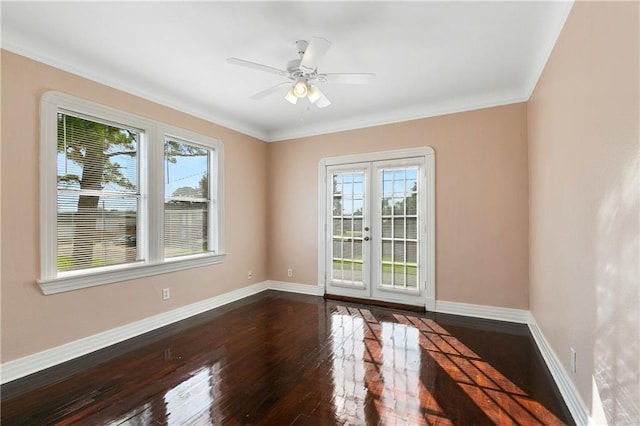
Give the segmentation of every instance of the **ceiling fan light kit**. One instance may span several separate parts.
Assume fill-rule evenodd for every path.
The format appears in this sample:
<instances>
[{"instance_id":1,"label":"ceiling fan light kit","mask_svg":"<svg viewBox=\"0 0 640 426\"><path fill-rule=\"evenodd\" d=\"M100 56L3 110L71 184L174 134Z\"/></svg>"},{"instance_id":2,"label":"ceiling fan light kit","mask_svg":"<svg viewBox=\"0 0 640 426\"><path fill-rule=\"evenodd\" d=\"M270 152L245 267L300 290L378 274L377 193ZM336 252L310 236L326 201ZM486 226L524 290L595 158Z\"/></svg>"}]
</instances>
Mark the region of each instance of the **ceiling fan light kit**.
<instances>
[{"instance_id":1,"label":"ceiling fan light kit","mask_svg":"<svg viewBox=\"0 0 640 426\"><path fill-rule=\"evenodd\" d=\"M310 102L315 104L320 98L321 98L322 94L319 89L315 86L310 86L308 90L308 94L307 96Z\"/></svg>"},{"instance_id":2,"label":"ceiling fan light kit","mask_svg":"<svg viewBox=\"0 0 640 426\"><path fill-rule=\"evenodd\" d=\"M293 87L295 96L299 98L303 98L307 96L308 90L307 84L303 78L298 78L296 82Z\"/></svg>"},{"instance_id":3,"label":"ceiling fan light kit","mask_svg":"<svg viewBox=\"0 0 640 426\"><path fill-rule=\"evenodd\" d=\"M295 95L293 86L291 87L285 97L285 101L286 100L292 104L296 105L299 98Z\"/></svg>"},{"instance_id":4,"label":"ceiling fan light kit","mask_svg":"<svg viewBox=\"0 0 640 426\"><path fill-rule=\"evenodd\" d=\"M317 70L317 64L330 48L332 42L320 37L312 37L310 41L300 40L296 42L299 58L288 62L286 71L276 68L236 58L228 58L226 62L271 73L286 77L294 83L282 83L251 96L253 100L261 99L273 93L280 91L282 87L290 87L284 98L292 104L296 104L299 98L306 98L320 109L330 105L331 103L318 87L312 83L368 84L373 82L376 74L366 73L336 74L319 74Z\"/></svg>"}]
</instances>

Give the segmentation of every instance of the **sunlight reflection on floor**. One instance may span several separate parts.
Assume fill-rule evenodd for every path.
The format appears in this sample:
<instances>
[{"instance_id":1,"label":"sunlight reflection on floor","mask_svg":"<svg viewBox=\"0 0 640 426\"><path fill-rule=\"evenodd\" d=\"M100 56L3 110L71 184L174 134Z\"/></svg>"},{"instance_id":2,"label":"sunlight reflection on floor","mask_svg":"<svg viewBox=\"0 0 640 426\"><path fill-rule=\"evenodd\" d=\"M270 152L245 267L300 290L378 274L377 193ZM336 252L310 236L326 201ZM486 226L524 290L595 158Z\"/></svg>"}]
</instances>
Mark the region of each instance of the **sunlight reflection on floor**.
<instances>
[{"instance_id":1,"label":"sunlight reflection on floor","mask_svg":"<svg viewBox=\"0 0 640 426\"><path fill-rule=\"evenodd\" d=\"M348 424L360 424L367 423L424 425L429 424L453 424L427 387L434 384L424 382L428 377L421 377L423 352L433 359L492 422L498 424L540 424L549 425L564 424L557 417L434 321L406 315L393 314L397 322L378 322L369 310L337 306L337 312L331 319L333 357L334 408L337 419Z\"/></svg>"},{"instance_id":2,"label":"sunlight reflection on floor","mask_svg":"<svg viewBox=\"0 0 640 426\"><path fill-rule=\"evenodd\" d=\"M420 331L420 346L427 350L429 354L452 378L488 417L497 424L513 423L520 424L542 424L547 425L564 424L559 419L538 402L528 397L526 393L507 378L450 334L434 321L429 319L395 314L396 320L408 327L414 327Z\"/></svg>"}]
</instances>

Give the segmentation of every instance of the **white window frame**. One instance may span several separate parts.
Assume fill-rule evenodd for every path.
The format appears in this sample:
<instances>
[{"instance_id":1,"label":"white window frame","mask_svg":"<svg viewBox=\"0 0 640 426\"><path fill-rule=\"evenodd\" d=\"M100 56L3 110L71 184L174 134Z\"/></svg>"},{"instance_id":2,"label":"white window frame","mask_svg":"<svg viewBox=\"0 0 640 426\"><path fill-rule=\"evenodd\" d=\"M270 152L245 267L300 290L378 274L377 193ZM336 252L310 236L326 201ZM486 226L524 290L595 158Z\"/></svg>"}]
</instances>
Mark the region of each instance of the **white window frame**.
<instances>
[{"instance_id":1,"label":"white window frame","mask_svg":"<svg viewBox=\"0 0 640 426\"><path fill-rule=\"evenodd\" d=\"M49 91L42 96L40 104L40 278L37 282L45 295L58 293L149 276L221 263L225 257L224 194L224 145L217 139L148 119L59 92ZM141 133L138 150L139 162L139 188L141 196L138 233L139 255L143 260L126 264L93 268L75 271L58 272L57 267L57 115L60 110L64 110L131 128L139 129ZM207 252L187 256L165 259L163 246L164 194L164 137L175 137L211 150L210 161L210 207L209 237L211 241Z\"/></svg>"}]
</instances>

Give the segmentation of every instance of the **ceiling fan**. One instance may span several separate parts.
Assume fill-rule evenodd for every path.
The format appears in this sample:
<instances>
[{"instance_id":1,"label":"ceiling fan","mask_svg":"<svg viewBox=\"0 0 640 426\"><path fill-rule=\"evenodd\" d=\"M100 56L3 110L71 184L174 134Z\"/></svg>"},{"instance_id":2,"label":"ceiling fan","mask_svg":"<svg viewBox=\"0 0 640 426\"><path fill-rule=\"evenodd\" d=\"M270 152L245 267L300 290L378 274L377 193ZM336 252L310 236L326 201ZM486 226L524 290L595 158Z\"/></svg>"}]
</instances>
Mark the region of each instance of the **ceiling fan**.
<instances>
[{"instance_id":1,"label":"ceiling fan","mask_svg":"<svg viewBox=\"0 0 640 426\"><path fill-rule=\"evenodd\" d=\"M296 42L299 58L288 62L286 70L276 68L236 58L228 58L226 62L279 75L287 78L291 81L284 82L255 94L249 98L257 100L277 92L286 87L290 87L284 99L295 105L299 99L306 97L313 104L320 108L328 107L331 103L318 87L317 83L362 84L369 84L375 80L375 74L369 73L318 73L317 67L320 60L326 54L332 43L324 38L313 36L310 41L300 40Z\"/></svg>"}]
</instances>

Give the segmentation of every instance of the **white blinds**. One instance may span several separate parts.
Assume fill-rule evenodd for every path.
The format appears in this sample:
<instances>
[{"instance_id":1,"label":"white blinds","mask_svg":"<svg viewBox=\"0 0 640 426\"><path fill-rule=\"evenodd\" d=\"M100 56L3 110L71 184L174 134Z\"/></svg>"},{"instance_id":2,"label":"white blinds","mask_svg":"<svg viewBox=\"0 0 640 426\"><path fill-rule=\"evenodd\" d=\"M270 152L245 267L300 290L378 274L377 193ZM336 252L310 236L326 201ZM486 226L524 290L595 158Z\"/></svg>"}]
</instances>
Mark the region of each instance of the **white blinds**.
<instances>
[{"instance_id":1,"label":"white blinds","mask_svg":"<svg viewBox=\"0 0 640 426\"><path fill-rule=\"evenodd\" d=\"M166 138L165 143L165 193L164 216L164 250L165 258L169 258L200 253L210 250L208 243L208 236L210 205L209 177L210 157L213 151L173 138Z\"/></svg>"},{"instance_id":2,"label":"white blinds","mask_svg":"<svg viewBox=\"0 0 640 426\"><path fill-rule=\"evenodd\" d=\"M57 271L62 272L138 261L137 235L140 194L138 186L138 148L140 131L105 123L59 111L57 118Z\"/></svg>"}]
</instances>

